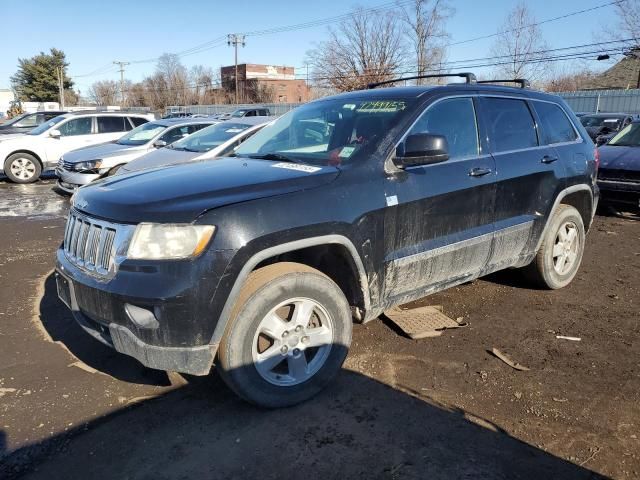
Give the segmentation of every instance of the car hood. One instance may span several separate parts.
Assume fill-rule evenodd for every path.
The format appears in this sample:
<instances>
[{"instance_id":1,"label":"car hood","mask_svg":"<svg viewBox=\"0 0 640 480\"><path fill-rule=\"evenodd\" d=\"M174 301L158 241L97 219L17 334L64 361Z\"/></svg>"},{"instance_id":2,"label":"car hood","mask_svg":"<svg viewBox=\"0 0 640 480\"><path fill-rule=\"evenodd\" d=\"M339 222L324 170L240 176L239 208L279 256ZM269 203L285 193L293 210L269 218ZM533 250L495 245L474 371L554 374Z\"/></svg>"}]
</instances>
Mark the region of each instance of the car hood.
<instances>
[{"instance_id":1,"label":"car hood","mask_svg":"<svg viewBox=\"0 0 640 480\"><path fill-rule=\"evenodd\" d=\"M67 153L63 155L65 162L77 163L83 161L98 159L122 153L129 153L134 151L146 149L146 145L136 146L128 146L110 142L101 144L84 147Z\"/></svg>"},{"instance_id":2,"label":"car hood","mask_svg":"<svg viewBox=\"0 0 640 480\"><path fill-rule=\"evenodd\" d=\"M148 153L127 164L121 168L120 173L123 173L148 169L183 163L194 159L202 154L202 152L192 152L181 150L177 150L170 148L163 148Z\"/></svg>"},{"instance_id":3,"label":"car hood","mask_svg":"<svg viewBox=\"0 0 640 480\"><path fill-rule=\"evenodd\" d=\"M10 125L4 126L0 125L0 135L4 135L2 136L27 132L31 130L28 128L16 127L8 126Z\"/></svg>"},{"instance_id":4,"label":"car hood","mask_svg":"<svg viewBox=\"0 0 640 480\"><path fill-rule=\"evenodd\" d=\"M314 188L331 182L339 175L339 169L335 167L312 167L308 165L242 158L223 158L213 161L201 161L109 177L77 190L72 201L75 208L90 215L120 223L157 222L191 222L207 210L226 205Z\"/></svg>"},{"instance_id":5,"label":"car hood","mask_svg":"<svg viewBox=\"0 0 640 480\"><path fill-rule=\"evenodd\" d=\"M609 169L623 170L640 171L640 147L610 146L605 145L599 148L600 160L600 168Z\"/></svg>"}]
</instances>

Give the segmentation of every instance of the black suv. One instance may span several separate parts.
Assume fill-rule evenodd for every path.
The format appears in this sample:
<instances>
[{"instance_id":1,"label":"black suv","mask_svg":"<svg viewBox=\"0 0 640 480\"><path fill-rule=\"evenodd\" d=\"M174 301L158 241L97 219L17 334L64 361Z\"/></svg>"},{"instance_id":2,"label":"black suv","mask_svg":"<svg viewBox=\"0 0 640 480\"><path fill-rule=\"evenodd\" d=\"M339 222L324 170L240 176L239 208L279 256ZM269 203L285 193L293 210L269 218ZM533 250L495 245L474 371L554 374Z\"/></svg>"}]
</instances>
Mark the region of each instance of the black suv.
<instances>
[{"instance_id":1,"label":"black suv","mask_svg":"<svg viewBox=\"0 0 640 480\"><path fill-rule=\"evenodd\" d=\"M479 84L472 74L463 74L467 82L435 87L396 87L351 92L311 102L280 117L238 147L233 157L192 163L109 178L78 190L73 198L62 247L57 251L57 282L59 295L85 330L99 340L153 368L205 376L214 363L231 388L247 401L270 407L295 404L317 393L340 369L351 341L352 321L368 322L390 308L504 268L521 267L538 283L552 289L567 286L577 273L598 199L594 143L561 98L523 88Z\"/></svg>"}]
</instances>

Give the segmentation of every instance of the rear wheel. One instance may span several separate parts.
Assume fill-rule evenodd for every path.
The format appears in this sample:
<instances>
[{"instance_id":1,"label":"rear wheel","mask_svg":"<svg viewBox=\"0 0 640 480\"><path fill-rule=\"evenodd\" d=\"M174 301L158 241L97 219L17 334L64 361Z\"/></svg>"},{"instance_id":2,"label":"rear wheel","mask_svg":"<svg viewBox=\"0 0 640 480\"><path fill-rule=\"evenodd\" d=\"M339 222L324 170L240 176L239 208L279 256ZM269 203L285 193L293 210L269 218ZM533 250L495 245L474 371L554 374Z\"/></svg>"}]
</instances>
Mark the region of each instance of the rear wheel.
<instances>
[{"instance_id":1,"label":"rear wheel","mask_svg":"<svg viewBox=\"0 0 640 480\"><path fill-rule=\"evenodd\" d=\"M241 292L218 350L218 369L225 382L240 396L251 403L270 408L289 406L304 401L321 391L340 369L346 357L351 340L352 321L348 303L339 287L328 277L315 269L297 263L278 263L257 270L250 275Z\"/></svg>"},{"instance_id":2,"label":"rear wheel","mask_svg":"<svg viewBox=\"0 0 640 480\"><path fill-rule=\"evenodd\" d=\"M40 163L33 155L25 153L15 153L7 158L4 164L4 171L6 176L13 182L22 184L36 182L40 176L42 169Z\"/></svg>"},{"instance_id":3,"label":"rear wheel","mask_svg":"<svg viewBox=\"0 0 640 480\"><path fill-rule=\"evenodd\" d=\"M540 248L534 260L525 270L527 277L538 285L552 289L562 288L570 283L578 271L583 255L585 243L585 233L582 218L578 211L573 207L568 205L560 205L551 219Z\"/></svg>"}]
</instances>

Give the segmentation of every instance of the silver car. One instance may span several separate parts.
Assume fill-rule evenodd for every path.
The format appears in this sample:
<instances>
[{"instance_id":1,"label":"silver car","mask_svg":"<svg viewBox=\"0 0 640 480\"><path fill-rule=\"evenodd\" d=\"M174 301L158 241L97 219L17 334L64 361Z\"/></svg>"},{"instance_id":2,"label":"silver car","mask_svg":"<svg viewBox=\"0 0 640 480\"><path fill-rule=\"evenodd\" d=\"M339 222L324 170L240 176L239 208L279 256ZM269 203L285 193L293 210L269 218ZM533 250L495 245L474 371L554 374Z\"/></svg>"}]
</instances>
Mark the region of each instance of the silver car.
<instances>
[{"instance_id":1,"label":"silver car","mask_svg":"<svg viewBox=\"0 0 640 480\"><path fill-rule=\"evenodd\" d=\"M141 156L171 144L217 122L216 120L209 119L175 118L154 121L146 123L135 128L114 142L100 144L71 151L61 156L56 169L59 189L68 193L72 193L80 186L88 184L106 176L112 175L125 164Z\"/></svg>"},{"instance_id":2,"label":"silver car","mask_svg":"<svg viewBox=\"0 0 640 480\"><path fill-rule=\"evenodd\" d=\"M118 170L116 176L139 170L162 167L186 162L212 159L227 156L233 153L235 148L260 129L275 119L275 117L251 117L230 120L210 126L184 139L174 143L167 148L151 152L128 163Z\"/></svg>"}]
</instances>

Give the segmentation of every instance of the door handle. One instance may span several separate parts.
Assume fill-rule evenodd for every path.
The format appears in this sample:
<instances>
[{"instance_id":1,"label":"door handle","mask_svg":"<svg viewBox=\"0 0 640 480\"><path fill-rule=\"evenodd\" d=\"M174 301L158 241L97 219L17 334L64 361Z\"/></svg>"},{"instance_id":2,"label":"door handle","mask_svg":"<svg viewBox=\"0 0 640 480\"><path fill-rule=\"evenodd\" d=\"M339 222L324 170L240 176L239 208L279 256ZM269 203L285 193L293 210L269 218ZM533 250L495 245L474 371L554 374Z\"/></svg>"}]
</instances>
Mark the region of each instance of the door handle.
<instances>
[{"instance_id":1,"label":"door handle","mask_svg":"<svg viewBox=\"0 0 640 480\"><path fill-rule=\"evenodd\" d=\"M558 157L548 156L550 155L546 155L542 157L541 162L545 164L550 164L558 160Z\"/></svg>"},{"instance_id":2,"label":"door handle","mask_svg":"<svg viewBox=\"0 0 640 480\"><path fill-rule=\"evenodd\" d=\"M491 173L493 171L492 170L488 168L477 167L472 169L469 172L469 176L475 177L479 177L484 176Z\"/></svg>"}]
</instances>

